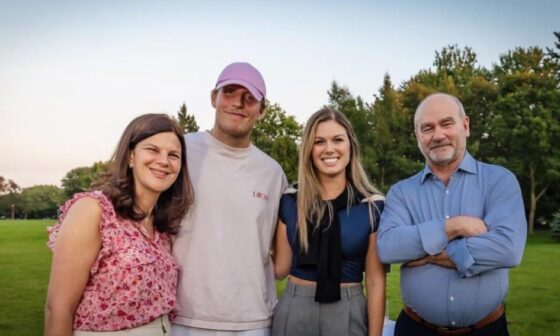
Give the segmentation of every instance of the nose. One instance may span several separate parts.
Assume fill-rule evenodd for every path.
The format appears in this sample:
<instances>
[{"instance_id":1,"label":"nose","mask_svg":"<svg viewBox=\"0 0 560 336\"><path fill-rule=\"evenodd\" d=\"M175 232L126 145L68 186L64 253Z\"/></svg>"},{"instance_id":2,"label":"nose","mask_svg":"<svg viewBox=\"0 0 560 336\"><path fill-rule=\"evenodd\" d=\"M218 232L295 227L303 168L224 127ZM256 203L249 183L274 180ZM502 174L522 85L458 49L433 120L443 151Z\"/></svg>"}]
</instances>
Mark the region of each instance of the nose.
<instances>
[{"instance_id":1,"label":"nose","mask_svg":"<svg viewBox=\"0 0 560 336\"><path fill-rule=\"evenodd\" d=\"M237 107L242 108L244 107L244 98L245 98L243 93L238 91L237 93L236 91L232 100L233 101L233 105Z\"/></svg>"},{"instance_id":2,"label":"nose","mask_svg":"<svg viewBox=\"0 0 560 336\"><path fill-rule=\"evenodd\" d=\"M157 160L156 162L160 165L165 167L169 166L169 155L166 153L160 152L158 156L157 155Z\"/></svg>"},{"instance_id":3,"label":"nose","mask_svg":"<svg viewBox=\"0 0 560 336\"><path fill-rule=\"evenodd\" d=\"M331 141L327 141L326 143L326 147L325 151L328 153L330 153L334 152L334 145Z\"/></svg>"},{"instance_id":4,"label":"nose","mask_svg":"<svg viewBox=\"0 0 560 336\"><path fill-rule=\"evenodd\" d=\"M433 138L433 139L437 141L442 140L445 138L445 134L443 130L439 127L436 127L434 131Z\"/></svg>"}]
</instances>

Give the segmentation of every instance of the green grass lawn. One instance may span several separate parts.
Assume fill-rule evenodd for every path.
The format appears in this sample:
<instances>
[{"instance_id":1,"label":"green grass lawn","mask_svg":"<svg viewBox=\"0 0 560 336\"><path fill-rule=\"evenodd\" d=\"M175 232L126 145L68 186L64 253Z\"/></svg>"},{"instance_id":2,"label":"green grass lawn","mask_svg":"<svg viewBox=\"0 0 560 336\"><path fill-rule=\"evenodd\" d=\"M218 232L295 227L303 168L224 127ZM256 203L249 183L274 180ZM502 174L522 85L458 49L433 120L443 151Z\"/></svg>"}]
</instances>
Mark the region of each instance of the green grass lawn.
<instances>
[{"instance_id":1,"label":"green grass lawn","mask_svg":"<svg viewBox=\"0 0 560 336\"><path fill-rule=\"evenodd\" d=\"M35 220L21 221L0 220L0 335L5 336L15 335L22 336L28 335L33 336L42 334L43 310L50 266L51 253L46 246L46 233L45 228L53 222ZM557 314L560 309L560 243L556 243L545 233L539 233L529 238L521 266L510 272L510 290L507 300L508 318L510 322L510 331L512 336L548 336L557 335L560 328L560 318ZM387 292L389 315L391 319L395 319L402 306L400 298L398 266L393 265L392 272L388 275ZM277 287L280 294L283 289L283 283L279 282Z\"/></svg>"}]
</instances>

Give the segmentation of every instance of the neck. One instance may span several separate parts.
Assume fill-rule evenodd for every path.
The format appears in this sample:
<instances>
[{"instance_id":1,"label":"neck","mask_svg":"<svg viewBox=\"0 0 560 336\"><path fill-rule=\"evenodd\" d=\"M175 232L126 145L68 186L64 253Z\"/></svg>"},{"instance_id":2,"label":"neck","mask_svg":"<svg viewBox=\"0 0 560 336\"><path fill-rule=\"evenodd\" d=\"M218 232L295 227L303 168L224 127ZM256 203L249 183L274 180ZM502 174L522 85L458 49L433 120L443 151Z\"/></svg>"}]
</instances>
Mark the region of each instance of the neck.
<instances>
[{"instance_id":1,"label":"neck","mask_svg":"<svg viewBox=\"0 0 560 336\"><path fill-rule=\"evenodd\" d=\"M459 161L455 163L451 163L446 165L440 165L428 164L434 175L435 175L446 185L448 184L451 176L457 169L459 165Z\"/></svg>"},{"instance_id":2,"label":"neck","mask_svg":"<svg viewBox=\"0 0 560 336\"><path fill-rule=\"evenodd\" d=\"M149 217L151 214L154 208L156 203L159 196L159 194L146 194L142 195L138 194L136 195L135 196L135 205Z\"/></svg>"},{"instance_id":3,"label":"neck","mask_svg":"<svg viewBox=\"0 0 560 336\"><path fill-rule=\"evenodd\" d=\"M334 199L343 192L346 187L347 183L346 178L344 174L339 175L334 177L320 177L321 191L321 198L324 200L329 200Z\"/></svg>"},{"instance_id":4,"label":"neck","mask_svg":"<svg viewBox=\"0 0 560 336\"><path fill-rule=\"evenodd\" d=\"M210 133L214 138L223 143L231 147L238 148L245 148L249 147L250 143L250 133L245 136L236 137L228 134L220 130L218 127L214 126L210 131Z\"/></svg>"}]
</instances>

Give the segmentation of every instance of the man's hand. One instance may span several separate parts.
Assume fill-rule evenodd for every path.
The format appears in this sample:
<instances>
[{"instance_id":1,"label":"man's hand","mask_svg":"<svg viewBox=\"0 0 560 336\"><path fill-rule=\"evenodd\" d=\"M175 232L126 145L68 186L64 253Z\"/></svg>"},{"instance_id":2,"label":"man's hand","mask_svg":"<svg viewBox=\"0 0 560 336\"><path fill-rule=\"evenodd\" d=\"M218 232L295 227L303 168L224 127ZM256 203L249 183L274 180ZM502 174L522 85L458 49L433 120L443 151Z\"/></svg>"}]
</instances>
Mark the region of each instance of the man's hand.
<instances>
[{"instance_id":1,"label":"man's hand","mask_svg":"<svg viewBox=\"0 0 560 336\"><path fill-rule=\"evenodd\" d=\"M445 232L449 240L452 240L459 237L470 237L480 235L486 233L488 230L486 224L480 218L468 216L457 216L446 220L445 225Z\"/></svg>"},{"instance_id":2,"label":"man's hand","mask_svg":"<svg viewBox=\"0 0 560 336\"><path fill-rule=\"evenodd\" d=\"M403 267L415 267L424 265L428 264L432 264L447 268L456 269L456 266L445 251L442 252L435 255L429 255L419 259L407 262L408 263L403 264Z\"/></svg>"}]
</instances>

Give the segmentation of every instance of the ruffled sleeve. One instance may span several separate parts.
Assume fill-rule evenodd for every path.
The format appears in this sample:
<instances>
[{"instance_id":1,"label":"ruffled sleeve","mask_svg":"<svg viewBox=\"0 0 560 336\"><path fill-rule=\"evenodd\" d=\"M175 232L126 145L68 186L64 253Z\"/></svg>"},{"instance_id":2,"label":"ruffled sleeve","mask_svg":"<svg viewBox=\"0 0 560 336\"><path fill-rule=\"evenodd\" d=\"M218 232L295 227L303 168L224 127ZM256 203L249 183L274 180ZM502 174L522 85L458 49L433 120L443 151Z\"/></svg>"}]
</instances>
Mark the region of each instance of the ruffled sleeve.
<instances>
[{"instance_id":1,"label":"ruffled sleeve","mask_svg":"<svg viewBox=\"0 0 560 336\"><path fill-rule=\"evenodd\" d=\"M54 247L63 222L70 208L79 200L85 197L88 197L97 200L101 208L101 214L100 229L103 246L97 259L92 268L91 272L94 273L97 269L99 260L103 258L110 246L109 238L105 233L110 226L114 224L115 213L114 208L110 200L100 191L92 191L90 192L86 192L75 194L73 198L64 203L60 208L60 216L54 226L47 227L48 236L47 246L54 251Z\"/></svg>"}]
</instances>

